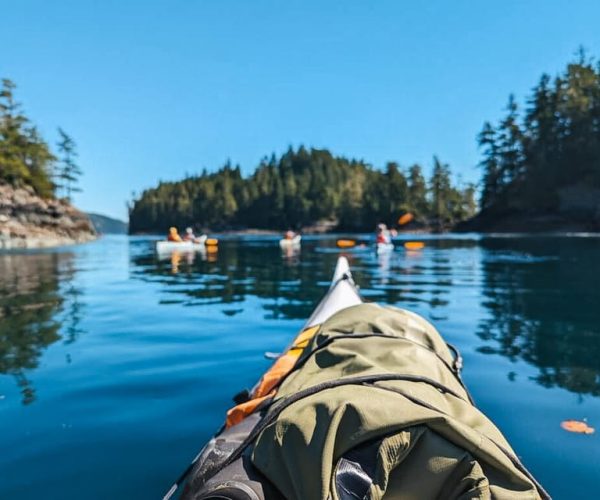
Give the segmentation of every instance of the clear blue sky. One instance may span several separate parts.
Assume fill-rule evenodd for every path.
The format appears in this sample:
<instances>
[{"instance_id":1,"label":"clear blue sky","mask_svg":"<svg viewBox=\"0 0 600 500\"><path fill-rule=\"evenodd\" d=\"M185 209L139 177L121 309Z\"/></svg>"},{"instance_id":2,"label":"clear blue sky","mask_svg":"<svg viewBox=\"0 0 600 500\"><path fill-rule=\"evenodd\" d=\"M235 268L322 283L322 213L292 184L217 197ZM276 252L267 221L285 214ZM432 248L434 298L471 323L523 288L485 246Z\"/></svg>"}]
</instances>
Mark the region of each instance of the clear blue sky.
<instances>
[{"instance_id":1,"label":"clear blue sky","mask_svg":"<svg viewBox=\"0 0 600 500\"><path fill-rule=\"evenodd\" d=\"M498 119L512 91L521 101L543 72L558 73L581 44L593 55L600 56L600 1L402 1L150 0L0 0L0 77L11 77L19 86L18 96L47 139L55 143L55 127L62 126L78 142L84 192L74 200L83 209L125 218L125 202L133 191L138 192L162 180L173 180L205 168L215 169L229 158L249 173L264 155L285 150L291 144L330 148L334 153L363 158L379 167L392 158L404 165L417 161L430 166L433 153L438 155L466 180L478 180L476 136L484 121Z\"/></svg>"}]
</instances>

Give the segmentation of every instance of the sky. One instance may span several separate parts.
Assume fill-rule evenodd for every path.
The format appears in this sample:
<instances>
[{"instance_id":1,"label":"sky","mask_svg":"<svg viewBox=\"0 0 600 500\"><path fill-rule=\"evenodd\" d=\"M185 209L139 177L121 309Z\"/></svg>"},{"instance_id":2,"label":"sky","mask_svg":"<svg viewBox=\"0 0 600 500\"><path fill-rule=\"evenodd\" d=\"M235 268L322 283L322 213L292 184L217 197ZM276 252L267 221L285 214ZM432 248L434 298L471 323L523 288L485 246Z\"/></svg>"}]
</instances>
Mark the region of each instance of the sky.
<instances>
[{"instance_id":1,"label":"sky","mask_svg":"<svg viewBox=\"0 0 600 500\"><path fill-rule=\"evenodd\" d=\"M465 182L479 181L477 135L485 121L499 119L511 92L522 103L543 72L556 75L582 45L590 55L600 57L600 3L595 0L410 1L402 0L95 0L0 0L0 78L11 78L17 85L17 96L46 139L54 145L59 125L75 139L84 173L75 203L81 209L126 219L126 200L163 180L178 180L186 175L219 168L229 159L250 174L263 156L285 151L290 145L328 148L335 154L363 159L380 168L392 159L405 166L419 161L429 170L435 153Z\"/></svg>"}]
</instances>

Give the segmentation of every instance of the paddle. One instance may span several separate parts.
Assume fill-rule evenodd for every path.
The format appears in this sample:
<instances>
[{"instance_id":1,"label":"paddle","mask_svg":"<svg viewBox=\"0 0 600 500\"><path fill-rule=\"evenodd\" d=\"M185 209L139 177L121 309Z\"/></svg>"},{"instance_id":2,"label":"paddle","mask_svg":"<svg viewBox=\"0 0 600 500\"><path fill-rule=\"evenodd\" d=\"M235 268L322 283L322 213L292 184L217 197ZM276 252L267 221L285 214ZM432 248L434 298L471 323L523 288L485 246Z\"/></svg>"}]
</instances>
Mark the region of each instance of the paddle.
<instances>
[{"instance_id":1,"label":"paddle","mask_svg":"<svg viewBox=\"0 0 600 500\"><path fill-rule=\"evenodd\" d=\"M357 247L355 246L363 247L369 244L367 241L363 240L341 239L340 239L336 241L336 244L338 248L352 248Z\"/></svg>"},{"instance_id":2,"label":"paddle","mask_svg":"<svg viewBox=\"0 0 600 500\"><path fill-rule=\"evenodd\" d=\"M347 239L340 239L336 241L336 245L340 248L352 248L356 246L356 242L355 240Z\"/></svg>"},{"instance_id":3,"label":"paddle","mask_svg":"<svg viewBox=\"0 0 600 500\"><path fill-rule=\"evenodd\" d=\"M408 212L399 217L398 221L398 225L401 225L399 226L405 225L412 221L414 218L413 214L409 212Z\"/></svg>"},{"instance_id":4,"label":"paddle","mask_svg":"<svg viewBox=\"0 0 600 500\"><path fill-rule=\"evenodd\" d=\"M403 244L405 249L410 250L420 250L425 247L425 243L420 241L408 241ZM414 216L411 212L407 212L398 218L398 223L400 226L405 225L409 223L414 220Z\"/></svg>"},{"instance_id":5,"label":"paddle","mask_svg":"<svg viewBox=\"0 0 600 500\"><path fill-rule=\"evenodd\" d=\"M420 241L408 241L404 243L404 245L405 249L410 250L420 250L424 248L425 247L425 243Z\"/></svg>"},{"instance_id":6,"label":"paddle","mask_svg":"<svg viewBox=\"0 0 600 500\"><path fill-rule=\"evenodd\" d=\"M356 247L359 243L355 240L351 239L340 239L336 241L337 248L352 248ZM399 217L398 222L400 226L407 224L414 219L414 214L408 212ZM360 245L365 245L369 243L362 241L361 240ZM393 229L392 232L392 236L395 236ZM417 249L415 245L412 249ZM414 242L407 242L410 243L416 243Z\"/></svg>"}]
</instances>

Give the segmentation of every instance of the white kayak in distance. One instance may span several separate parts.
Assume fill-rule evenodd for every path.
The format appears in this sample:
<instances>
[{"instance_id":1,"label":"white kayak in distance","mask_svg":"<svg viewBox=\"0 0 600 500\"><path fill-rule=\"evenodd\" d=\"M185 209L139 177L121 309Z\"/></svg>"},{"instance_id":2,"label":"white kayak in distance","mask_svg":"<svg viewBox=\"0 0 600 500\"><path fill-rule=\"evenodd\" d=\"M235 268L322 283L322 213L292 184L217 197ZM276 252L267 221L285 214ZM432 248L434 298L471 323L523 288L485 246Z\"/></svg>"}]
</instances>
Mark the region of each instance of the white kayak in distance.
<instances>
[{"instance_id":1,"label":"white kayak in distance","mask_svg":"<svg viewBox=\"0 0 600 500\"><path fill-rule=\"evenodd\" d=\"M192 241L183 241L179 242L164 240L156 241L155 246L156 252L162 254L177 251L201 251L205 250L205 244L207 239L207 235L203 235Z\"/></svg>"},{"instance_id":2,"label":"white kayak in distance","mask_svg":"<svg viewBox=\"0 0 600 500\"><path fill-rule=\"evenodd\" d=\"M379 253L387 253L393 251L395 247L394 244L390 242L391 243L376 243L376 252Z\"/></svg>"},{"instance_id":3,"label":"white kayak in distance","mask_svg":"<svg viewBox=\"0 0 600 500\"><path fill-rule=\"evenodd\" d=\"M295 248L299 248L301 245L301 235L297 235L290 239L280 239L279 244L282 249Z\"/></svg>"}]
</instances>

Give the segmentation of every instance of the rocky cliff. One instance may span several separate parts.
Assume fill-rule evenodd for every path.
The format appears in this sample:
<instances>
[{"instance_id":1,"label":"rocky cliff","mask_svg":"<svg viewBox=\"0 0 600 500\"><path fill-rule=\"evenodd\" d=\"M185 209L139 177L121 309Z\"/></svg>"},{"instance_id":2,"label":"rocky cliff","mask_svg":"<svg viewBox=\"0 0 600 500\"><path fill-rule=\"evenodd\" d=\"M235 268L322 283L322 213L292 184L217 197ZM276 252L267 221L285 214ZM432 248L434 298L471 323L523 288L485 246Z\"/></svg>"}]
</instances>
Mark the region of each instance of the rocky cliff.
<instances>
[{"instance_id":1,"label":"rocky cliff","mask_svg":"<svg viewBox=\"0 0 600 500\"><path fill-rule=\"evenodd\" d=\"M49 247L87 242L96 238L96 232L88 217L64 200L48 199L43 199L36 195L31 187L15 188L6 184L0 183L0 249L29 248Z\"/></svg>"}]
</instances>

